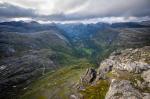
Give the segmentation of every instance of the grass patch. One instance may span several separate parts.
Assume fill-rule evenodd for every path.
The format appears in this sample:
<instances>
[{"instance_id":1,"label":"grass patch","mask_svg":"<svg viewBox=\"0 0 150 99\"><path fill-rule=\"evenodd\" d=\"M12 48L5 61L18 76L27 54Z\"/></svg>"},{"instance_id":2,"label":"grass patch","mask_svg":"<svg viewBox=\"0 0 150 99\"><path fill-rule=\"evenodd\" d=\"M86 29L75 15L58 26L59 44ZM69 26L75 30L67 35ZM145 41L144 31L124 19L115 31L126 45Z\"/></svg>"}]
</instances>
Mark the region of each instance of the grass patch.
<instances>
[{"instance_id":1,"label":"grass patch","mask_svg":"<svg viewBox=\"0 0 150 99\"><path fill-rule=\"evenodd\" d=\"M105 80L101 80L99 81L98 81L96 85L93 85L87 86L85 90L80 91L81 94L83 95L84 99L104 99L109 88L109 84L110 86L109 81Z\"/></svg>"},{"instance_id":2,"label":"grass patch","mask_svg":"<svg viewBox=\"0 0 150 99\"><path fill-rule=\"evenodd\" d=\"M87 68L92 66L93 65L89 63L88 60L84 59L79 59L81 60L76 61L76 64L71 64L67 66L61 68L61 69L51 72L48 73L31 84L26 91L22 92L23 93L20 97L20 99L57 99L68 99L68 97L71 91L72 87L79 79L81 75L86 69Z\"/></svg>"}]
</instances>

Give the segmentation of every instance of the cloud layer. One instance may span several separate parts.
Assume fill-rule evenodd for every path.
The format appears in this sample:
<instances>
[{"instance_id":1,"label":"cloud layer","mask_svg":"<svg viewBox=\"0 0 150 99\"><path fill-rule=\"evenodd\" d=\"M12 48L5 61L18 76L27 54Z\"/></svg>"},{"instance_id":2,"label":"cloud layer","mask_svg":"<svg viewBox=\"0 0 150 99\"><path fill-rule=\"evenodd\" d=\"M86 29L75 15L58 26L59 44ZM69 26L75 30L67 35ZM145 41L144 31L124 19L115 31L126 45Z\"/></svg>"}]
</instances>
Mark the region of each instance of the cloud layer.
<instances>
[{"instance_id":1,"label":"cloud layer","mask_svg":"<svg viewBox=\"0 0 150 99\"><path fill-rule=\"evenodd\" d=\"M150 17L150 0L0 0L0 19L15 18L31 18L31 19L47 21L47 20L51 21L55 21L82 20L90 19L94 18L117 17L123 17L127 18L132 17Z\"/></svg>"}]
</instances>

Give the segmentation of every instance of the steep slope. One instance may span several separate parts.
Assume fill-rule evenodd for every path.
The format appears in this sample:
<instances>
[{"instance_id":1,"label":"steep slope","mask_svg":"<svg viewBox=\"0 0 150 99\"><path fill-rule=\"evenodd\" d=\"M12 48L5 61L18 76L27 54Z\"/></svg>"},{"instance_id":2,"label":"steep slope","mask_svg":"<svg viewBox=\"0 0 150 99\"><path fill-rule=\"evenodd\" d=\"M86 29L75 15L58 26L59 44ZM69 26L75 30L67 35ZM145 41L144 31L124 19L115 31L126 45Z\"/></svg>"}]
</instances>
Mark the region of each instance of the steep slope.
<instances>
[{"instance_id":1,"label":"steep slope","mask_svg":"<svg viewBox=\"0 0 150 99\"><path fill-rule=\"evenodd\" d=\"M72 52L69 41L58 31L60 30L52 29L45 31L41 31L29 33L19 32L8 32L4 31L0 32L0 76L1 74L0 81L0 98L6 99L13 96L15 98L16 94L18 94L19 90L26 87L28 85L34 80L40 77L46 73L51 71L56 70L70 63L74 63L71 61L75 59L72 55L71 57Z\"/></svg>"},{"instance_id":2,"label":"steep slope","mask_svg":"<svg viewBox=\"0 0 150 99\"><path fill-rule=\"evenodd\" d=\"M35 21L30 22L18 21L13 21L9 22L4 22L0 23L0 32L14 32L27 33L38 32L38 31L53 30L51 29L55 30L53 29L57 30L56 26L54 25L56 24L43 25L45 24L40 24Z\"/></svg>"},{"instance_id":3,"label":"steep slope","mask_svg":"<svg viewBox=\"0 0 150 99\"><path fill-rule=\"evenodd\" d=\"M150 32L150 28L124 28L120 29L116 28L109 28L102 31L98 31L92 38L94 44L95 42L96 46L98 46L102 48L110 46L125 47L138 47L146 45L149 45L150 40L149 36L150 36L149 30Z\"/></svg>"},{"instance_id":4,"label":"steep slope","mask_svg":"<svg viewBox=\"0 0 150 99\"><path fill-rule=\"evenodd\" d=\"M103 54L104 56L104 57L108 55L114 50L119 47L140 47L140 46L149 44L150 40L149 35L150 37L149 28L150 26L141 22L142 23L131 22L128 22L124 23L117 23L109 24L105 23L89 24L58 24L57 26L64 31L63 34L65 37L69 39L74 48L76 52L76 55L89 58L95 63L97 59L98 61L103 59ZM95 59L95 60L92 59L96 58Z\"/></svg>"},{"instance_id":5,"label":"steep slope","mask_svg":"<svg viewBox=\"0 0 150 99\"><path fill-rule=\"evenodd\" d=\"M91 39L93 45L97 46L99 52L98 57L97 55L99 61L102 60L106 57L113 51L119 48L134 48L141 47L146 45L150 45L150 32L149 34L150 28L109 28L102 31L99 31L94 35L93 36ZM103 57L104 55L104 58Z\"/></svg>"},{"instance_id":6,"label":"steep slope","mask_svg":"<svg viewBox=\"0 0 150 99\"><path fill-rule=\"evenodd\" d=\"M61 35L58 31L52 30L48 30L50 31L45 31L30 33L26 33L10 32L0 32L0 41L1 45L0 43L1 49L0 48L1 56L1 57L10 56L13 54L14 54L14 55L19 53L23 51L32 50L36 50L44 48L48 48L60 50L62 50L57 47L65 48L64 49L68 50L70 49L69 44L69 43L65 37Z\"/></svg>"},{"instance_id":7,"label":"steep slope","mask_svg":"<svg viewBox=\"0 0 150 99\"><path fill-rule=\"evenodd\" d=\"M96 24L59 24L57 25L59 29L61 29L63 32L64 30L63 35L66 36L70 41L70 42L72 45L75 51L77 56L82 57L89 57L94 53L95 53L96 50L98 50L97 46L96 46L92 43L91 38L96 32L97 34L97 31L101 30L109 26L108 24L100 23Z\"/></svg>"}]
</instances>

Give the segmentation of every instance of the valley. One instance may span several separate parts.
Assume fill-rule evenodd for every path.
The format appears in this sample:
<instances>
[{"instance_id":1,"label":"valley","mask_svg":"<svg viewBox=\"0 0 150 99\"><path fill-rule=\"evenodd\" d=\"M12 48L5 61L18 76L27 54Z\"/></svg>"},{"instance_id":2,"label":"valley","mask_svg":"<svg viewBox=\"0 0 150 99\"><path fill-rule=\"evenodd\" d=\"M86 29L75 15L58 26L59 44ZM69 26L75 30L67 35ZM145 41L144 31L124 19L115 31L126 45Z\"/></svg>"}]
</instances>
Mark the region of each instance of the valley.
<instances>
[{"instance_id":1,"label":"valley","mask_svg":"<svg viewBox=\"0 0 150 99\"><path fill-rule=\"evenodd\" d=\"M145 22L136 22L118 23L110 24L106 23L86 24L41 24L34 22L27 23L20 21L16 22L6 22L0 23L0 76L0 98L5 99L10 99L12 96L15 99L68 99L72 93L76 93L74 88L73 88L80 79L81 75L85 72L87 68L98 68L101 62L105 59L114 51L118 49L133 48L143 47L146 46L150 46L150 25Z\"/></svg>"}]
</instances>

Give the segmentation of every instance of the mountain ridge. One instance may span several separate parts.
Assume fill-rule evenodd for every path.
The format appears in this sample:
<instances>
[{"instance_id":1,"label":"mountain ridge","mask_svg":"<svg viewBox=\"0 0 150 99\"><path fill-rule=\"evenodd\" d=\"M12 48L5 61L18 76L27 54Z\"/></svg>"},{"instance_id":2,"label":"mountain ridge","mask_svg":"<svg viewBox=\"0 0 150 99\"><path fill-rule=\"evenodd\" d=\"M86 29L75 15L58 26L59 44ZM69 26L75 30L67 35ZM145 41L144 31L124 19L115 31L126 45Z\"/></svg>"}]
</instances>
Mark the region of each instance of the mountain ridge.
<instances>
[{"instance_id":1,"label":"mountain ridge","mask_svg":"<svg viewBox=\"0 0 150 99\"><path fill-rule=\"evenodd\" d=\"M54 92L54 96L47 95L47 97L51 96L51 98L56 97L57 94L61 94L61 90L58 89L61 85L64 90L71 91L66 88L68 83L66 81L65 77L67 76L69 80L68 82L72 82L70 77L77 78L71 74L81 74L86 68L91 66L94 67L98 67L102 60L106 59L110 54L110 53L119 48L125 48L132 47L136 48L145 46L146 45L148 46L150 43L149 25L142 23L117 23L112 25L103 23L91 24L86 25L82 24L69 24L64 25L56 24L49 24L45 25L39 24L35 22L28 23L20 22L10 22L6 23L0 23L0 57L0 74L2 74L0 83L0 87L1 95L0 95L3 99L17 96L20 89L23 90L23 96L28 98L24 99L32 99L36 97L41 90L37 88L30 86L32 90L28 90L28 86L31 85L34 80L38 80L38 78L43 77L43 80L38 82L46 82L40 85L35 82L35 86L40 86L47 92L42 86L50 86L47 79L49 79L47 73L52 72L50 74L53 79L59 84L52 85L52 89L58 86ZM58 81L60 78L54 75L63 74L64 78L61 79L62 83ZM68 96L68 93L63 93L65 94L59 95L64 97ZM69 73L64 73L65 70L72 71L72 73L68 72ZM45 76L46 81L43 81ZM42 93L40 94L44 94L43 90ZM81 72L76 72L79 70ZM5 89L5 91L1 91Z\"/></svg>"}]
</instances>

